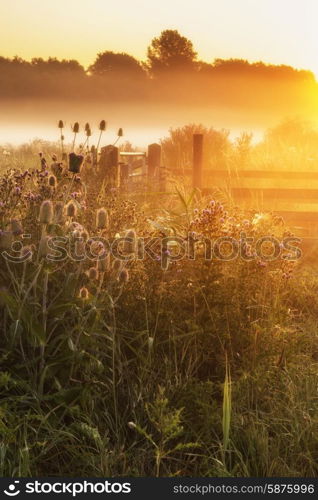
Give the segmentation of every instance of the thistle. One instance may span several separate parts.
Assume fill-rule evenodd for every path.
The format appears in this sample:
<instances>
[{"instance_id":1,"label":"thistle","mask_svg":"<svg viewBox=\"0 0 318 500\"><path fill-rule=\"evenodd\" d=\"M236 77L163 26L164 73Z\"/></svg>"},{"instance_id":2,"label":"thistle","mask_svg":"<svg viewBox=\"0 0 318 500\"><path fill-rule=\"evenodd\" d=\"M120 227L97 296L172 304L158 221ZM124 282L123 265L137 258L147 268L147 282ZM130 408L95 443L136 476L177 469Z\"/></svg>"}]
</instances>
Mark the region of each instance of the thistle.
<instances>
[{"instance_id":1,"label":"thistle","mask_svg":"<svg viewBox=\"0 0 318 500\"><path fill-rule=\"evenodd\" d=\"M54 176L53 174L49 176L48 181L49 186L53 188L56 188L57 182L57 178L56 180L55 174Z\"/></svg>"},{"instance_id":2,"label":"thistle","mask_svg":"<svg viewBox=\"0 0 318 500\"><path fill-rule=\"evenodd\" d=\"M63 214L64 208L64 203L60 201L59 201L55 204L54 211L54 220L56 224L62 224L64 220Z\"/></svg>"},{"instance_id":3,"label":"thistle","mask_svg":"<svg viewBox=\"0 0 318 500\"><path fill-rule=\"evenodd\" d=\"M97 210L96 215L96 228L99 229L104 229L108 227L108 214L105 208L101 208Z\"/></svg>"},{"instance_id":4,"label":"thistle","mask_svg":"<svg viewBox=\"0 0 318 500\"><path fill-rule=\"evenodd\" d=\"M136 234L134 230L130 230L126 232L125 236L124 247L123 249L124 253L131 254L135 253L136 251L137 239Z\"/></svg>"},{"instance_id":5,"label":"thistle","mask_svg":"<svg viewBox=\"0 0 318 500\"><path fill-rule=\"evenodd\" d=\"M71 201L73 200L69 201L66 207L66 215L71 218L76 216L77 212L77 208L73 201Z\"/></svg>"},{"instance_id":6,"label":"thistle","mask_svg":"<svg viewBox=\"0 0 318 500\"><path fill-rule=\"evenodd\" d=\"M40 223L45 224L49 224L52 222L53 216L53 206L52 201L48 200L46 200L42 202L40 209L40 215L39 217Z\"/></svg>"}]
</instances>

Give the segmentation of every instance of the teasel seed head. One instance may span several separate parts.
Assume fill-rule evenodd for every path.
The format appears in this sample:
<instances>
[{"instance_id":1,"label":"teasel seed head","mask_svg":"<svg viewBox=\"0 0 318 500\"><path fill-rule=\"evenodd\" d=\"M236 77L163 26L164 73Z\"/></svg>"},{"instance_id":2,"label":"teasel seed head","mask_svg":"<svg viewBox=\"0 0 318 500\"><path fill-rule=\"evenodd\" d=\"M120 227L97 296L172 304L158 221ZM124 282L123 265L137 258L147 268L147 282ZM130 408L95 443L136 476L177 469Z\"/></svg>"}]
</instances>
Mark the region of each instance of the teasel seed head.
<instances>
[{"instance_id":1,"label":"teasel seed head","mask_svg":"<svg viewBox=\"0 0 318 500\"><path fill-rule=\"evenodd\" d=\"M13 242L13 233L10 231L0 231L0 246L1 250L10 250Z\"/></svg>"},{"instance_id":2,"label":"teasel seed head","mask_svg":"<svg viewBox=\"0 0 318 500\"><path fill-rule=\"evenodd\" d=\"M101 131L105 131L106 129L106 121L104 120L102 120L99 125L99 130Z\"/></svg>"},{"instance_id":3,"label":"teasel seed head","mask_svg":"<svg viewBox=\"0 0 318 500\"><path fill-rule=\"evenodd\" d=\"M89 293L87 288L85 287L83 287L80 289L79 296L82 300L87 300L89 297Z\"/></svg>"},{"instance_id":4,"label":"teasel seed head","mask_svg":"<svg viewBox=\"0 0 318 500\"><path fill-rule=\"evenodd\" d=\"M96 215L96 228L99 229L104 229L108 227L108 214L105 208L101 208L97 210Z\"/></svg>"},{"instance_id":5,"label":"teasel seed head","mask_svg":"<svg viewBox=\"0 0 318 500\"><path fill-rule=\"evenodd\" d=\"M90 129L90 126L88 122L85 124L85 132L88 132L86 131Z\"/></svg>"},{"instance_id":6,"label":"teasel seed head","mask_svg":"<svg viewBox=\"0 0 318 500\"><path fill-rule=\"evenodd\" d=\"M129 274L127 268L126 270L125 268L120 271L119 276L118 278L119 282L123 284L128 282L129 278Z\"/></svg>"},{"instance_id":7,"label":"teasel seed head","mask_svg":"<svg viewBox=\"0 0 318 500\"><path fill-rule=\"evenodd\" d=\"M123 135L123 130L124 129L120 128L119 127L118 134L117 133L118 137L122 137Z\"/></svg>"},{"instance_id":8,"label":"teasel seed head","mask_svg":"<svg viewBox=\"0 0 318 500\"><path fill-rule=\"evenodd\" d=\"M75 122L72 128L72 130L74 133L78 133L79 131L79 123L77 122Z\"/></svg>"},{"instance_id":9,"label":"teasel seed head","mask_svg":"<svg viewBox=\"0 0 318 500\"><path fill-rule=\"evenodd\" d=\"M125 253L131 254L136 252L137 242L136 232L134 230L130 230L126 232L125 236L124 247L123 249Z\"/></svg>"},{"instance_id":10,"label":"teasel seed head","mask_svg":"<svg viewBox=\"0 0 318 500\"><path fill-rule=\"evenodd\" d=\"M54 220L56 224L62 224L64 221L64 204L62 201L58 201L55 205L54 210Z\"/></svg>"},{"instance_id":11,"label":"teasel seed head","mask_svg":"<svg viewBox=\"0 0 318 500\"><path fill-rule=\"evenodd\" d=\"M87 275L90 280L97 280L98 278L98 269L96 267L92 267L87 271Z\"/></svg>"},{"instance_id":12,"label":"teasel seed head","mask_svg":"<svg viewBox=\"0 0 318 500\"><path fill-rule=\"evenodd\" d=\"M54 176L53 174L49 176L48 181L49 186L53 188L56 188L57 184L57 180L55 176L55 174Z\"/></svg>"},{"instance_id":13,"label":"teasel seed head","mask_svg":"<svg viewBox=\"0 0 318 500\"><path fill-rule=\"evenodd\" d=\"M77 213L77 208L74 202L72 200L70 201L69 201L66 207L66 215L69 217L75 217Z\"/></svg>"},{"instance_id":14,"label":"teasel seed head","mask_svg":"<svg viewBox=\"0 0 318 500\"><path fill-rule=\"evenodd\" d=\"M12 219L10 224L11 226L11 230L14 235L21 235L23 233L23 229L21 224L18 220L14 219Z\"/></svg>"},{"instance_id":15,"label":"teasel seed head","mask_svg":"<svg viewBox=\"0 0 318 500\"><path fill-rule=\"evenodd\" d=\"M64 128L64 124L62 120L59 120L58 124L58 128L63 129Z\"/></svg>"},{"instance_id":16,"label":"teasel seed head","mask_svg":"<svg viewBox=\"0 0 318 500\"><path fill-rule=\"evenodd\" d=\"M40 223L45 224L49 224L52 222L53 216L53 204L51 200L44 200L41 205L40 210Z\"/></svg>"},{"instance_id":17,"label":"teasel seed head","mask_svg":"<svg viewBox=\"0 0 318 500\"><path fill-rule=\"evenodd\" d=\"M84 156L82 155L78 155L73 152L72 151L69 155L69 171L70 171L76 174L79 173L80 173L81 168L84 161Z\"/></svg>"}]
</instances>

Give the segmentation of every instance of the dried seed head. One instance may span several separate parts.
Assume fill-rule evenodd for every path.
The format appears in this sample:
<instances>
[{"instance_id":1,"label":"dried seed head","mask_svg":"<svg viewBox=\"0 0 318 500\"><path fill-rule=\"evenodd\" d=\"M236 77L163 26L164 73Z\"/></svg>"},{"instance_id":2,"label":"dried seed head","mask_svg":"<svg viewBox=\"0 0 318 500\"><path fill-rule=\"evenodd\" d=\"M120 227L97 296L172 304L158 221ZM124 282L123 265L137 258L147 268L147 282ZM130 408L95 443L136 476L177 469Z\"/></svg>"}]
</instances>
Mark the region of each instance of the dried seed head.
<instances>
[{"instance_id":1,"label":"dried seed head","mask_svg":"<svg viewBox=\"0 0 318 500\"><path fill-rule=\"evenodd\" d=\"M120 271L122 266L122 262L118 259L115 259L113 262L112 267L115 272L119 272Z\"/></svg>"},{"instance_id":2,"label":"dried seed head","mask_svg":"<svg viewBox=\"0 0 318 500\"><path fill-rule=\"evenodd\" d=\"M23 229L21 224L18 220L14 219L12 219L10 224L11 226L11 230L14 235L21 235L23 233Z\"/></svg>"},{"instance_id":3,"label":"dried seed head","mask_svg":"<svg viewBox=\"0 0 318 500\"><path fill-rule=\"evenodd\" d=\"M119 127L118 134L117 133L118 137L122 137L123 135L123 130L124 129L120 128Z\"/></svg>"},{"instance_id":4,"label":"dried seed head","mask_svg":"<svg viewBox=\"0 0 318 500\"><path fill-rule=\"evenodd\" d=\"M98 278L98 271L96 267L91 267L87 272L87 276L88 276L90 280L97 280Z\"/></svg>"},{"instance_id":5,"label":"dried seed head","mask_svg":"<svg viewBox=\"0 0 318 500\"><path fill-rule=\"evenodd\" d=\"M126 253L131 254L136 252L137 242L136 232L133 230L128 230L125 235L124 246L123 250L125 254Z\"/></svg>"},{"instance_id":6,"label":"dried seed head","mask_svg":"<svg viewBox=\"0 0 318 500\"><path fill-rule=\"evenodd\" d=\"M89 137L92 135L91 129L89 127L86 131L86 136Z\"/></svg>"},{"instance_id":7,"label":"dried seed head","mask_svg":"<svg viewBox=\"0 0 318 500\"><path fill-rule=\"evenodd\" d=\"M62 224L64 220L63 214L64 210L64 204L62 201L58 201L55 205L54 210L54 220L56 224Z\"/></svg>"},{"instance_id":8,"label":"dried seed head","mask_svg":"<svg viewBox=\"0 0 318 500\"><path fill-rule=\"evenodd\" d=\"M58 124L58 128L63 129L64 128L64 124L62 120L59 120Z\"/></svg>"},{"instance_id":9,"label":"dried seed head","mask_svg":"<svg viewBox=\"0 0 318 500\"><path fill-rule=\"evenodd\" d=\"M77 122L75 122L72 129L74 133L78 133L79 131L79 123Z\"/></svg>"},{"instance_id":10,"label":"dried seed head","mask_svg":"<svg viewBox=\"0 0 318 500\"><path fill-rule=\"evenodd\" d=\"M69 201L66 207L66 215L69 217L75 217L77 213L77 208L73 201Z\"/></svg>"},{"instance_id":11,"label":"dried seed head","mask_svg":"<svg viewBox=\"0 0 318 500\"><path fill-rule=\"evenodd\" d=\"M57 180L55 176L56 175L50 175L48 179L48 184L53 188L55 188L57 184Z\"/></svg>"},{"instance_id":12,"label":"dried seed head","mask_svg":"<svg viewBox=\"0 0 318 500\"><path fill-rule=\"evenodd\" d=\"M49 224L52 222L53 216L53 204L51 200L46 200L42 202L40 209L40 223L45 224Z\"/></svg>"},{"instance_id":13,"label":"dried seed head","mask_svg":"<svg viewBox=\"0 0 318 500\"><path fill-rule=\"evenodd\" d=\"M87 288L85 287L83 287L80 289L79 296L82 300L87 300L89 297L89 293Z\"/></svg>"},{"instance_id":14,"label":"dried seed head","mask_svg":"<svg viewBox=\"0 0 318 500\"><path fill-rule=\"evenodd\" d=\"M39 243L39 251L38 251L40 259L42 257L46 257L49 253L50 252L49 243L51 239L51 237L46 235L42 235L42 236Z\"/></svg>"},{"instance_id":15,"label":"dried seed head","mask_svg":"<svg viewBox=\"0 0 318 500\"><path fill-rule=\"evenodd\" d=\"M109 253L105 258L97 260L97 269L102 273L107 271L108 269L109 271L110 258Z\"/></svg>"},{"instance_id":16,"label":"dried seed head","mask_svg":"<svg viewBox=\"0 0 318 500\"><path fill-rule=\"evenodd\" d=\"M103 120L100 122L99 129L101 131L105 131L106 129L106 122L107 121Z\"/></svg>"},{"instance_id":17,"label":"dried seed head","mask_svg":"<svg viewBox=\"0 0 318 500\"><path fill-rule=\"evenodd\" d=\"M69 155L69 171L73 172L74 173L79 173L81 169L81 167L84 161L84 156L82 155L78 155L73 152L72 151Z\"/></svg>"},{"instance_id":18,"label":"dried seed head","mask_svg":"<svg viewBox=\"0 0 318 500\"><path fill-rule=\"evenodd\" d=\"M88 122L85 124L85 132L88 132L86 131L90 129L90 126Z\"/></svg>"},{"instance_id":19,"label":"dried seed head","mask_svg":"<svg viewBox=\"0 0 318 500\"><path fill-rule=\"evenodd\" d=\"M108 214L105 208L101 208L97 210L96 215L96 225L97 229L104 229L108 227Z\"/></svg>"},{"instance_id":20,"label":"dried seed head","mask_svg":"<svg viewBox=\"0 0 318 500\"><path fill-rule=\"evenodd\" d=\"M128 282L129 278L129 274L127 269L122 269L119 274L118 281L123 284Z\"/></svg>"},{"instance_id":21,"label":"dried seed head","mask_svg":"<svg viewBox=\"0 0 318 500\"><path fill-rule=\"evenodd\" d=\"M13 233L10 231L0 231L0 246L1 250L10 250L13 242Z\"/></svg>"}]
</instances>

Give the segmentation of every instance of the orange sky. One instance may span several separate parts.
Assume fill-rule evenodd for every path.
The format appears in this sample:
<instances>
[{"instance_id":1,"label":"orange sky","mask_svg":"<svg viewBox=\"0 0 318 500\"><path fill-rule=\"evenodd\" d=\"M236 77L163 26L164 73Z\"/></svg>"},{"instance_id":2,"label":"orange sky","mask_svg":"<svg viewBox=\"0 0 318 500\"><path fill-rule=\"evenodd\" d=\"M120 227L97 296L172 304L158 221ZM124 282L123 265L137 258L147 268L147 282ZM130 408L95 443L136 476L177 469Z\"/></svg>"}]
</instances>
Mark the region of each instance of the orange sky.
<instances>
[{"instance_id":1,"label":"orange sky","mask_svg":"<svg viewBox=\"0 0 318 500\"><path fill-rule=\"evenodd\" d=\"M0 41L0 54L6 56L19 55L27 59L36 56L46 57L53 56L60 58L77 58L85 67L94 60L96 53L104 50L125 51L141 59L145 58L146 48L152 38L166 28L175 28L192 40L200 58L211 62L216 57L228 58L237 57L276 63L284 63L313 70L318 76L318 0L120 0L0 0L0 16L1 20Z\"/></svg>"}]
</instances>

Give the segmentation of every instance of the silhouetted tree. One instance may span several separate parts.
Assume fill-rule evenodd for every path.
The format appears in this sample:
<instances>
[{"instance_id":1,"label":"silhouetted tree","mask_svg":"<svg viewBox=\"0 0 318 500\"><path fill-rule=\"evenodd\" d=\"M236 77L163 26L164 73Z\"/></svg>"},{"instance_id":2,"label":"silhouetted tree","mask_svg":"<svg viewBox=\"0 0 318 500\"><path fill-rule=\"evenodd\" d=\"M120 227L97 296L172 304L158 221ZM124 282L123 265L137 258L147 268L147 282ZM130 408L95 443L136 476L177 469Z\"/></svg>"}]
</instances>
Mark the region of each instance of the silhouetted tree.
<instances>
[{"instance_id":1,"label":"silhouetted tree","mask_svg":"<svg viewBox=\"0 0 318 500\"><path fill-rule=\"evenodd\" d=\"M147 65L150 72L155 75L164 71L170 71L193 68L194 66L197 55L193 48L193 45L191 41L185 37L179 34L178 30L163 30L159 38L154 38L148 48L147 55Z\"/></svg>"},{"instance_id":2,"label":"silhouetted tree","mask_svg":"<svg viewBox=\"0 0 318 500\"><path fill-rule=\"evenodd\" d=\"M115 53L110 51L106 51L98 54L95 62L87 69L91 74L100 76L104 76L121 73L129 73L135 76L141 76L145 75L145 71L139 61L138 61L132 56L126 53Z\"/></svg>"}]
</instances>

